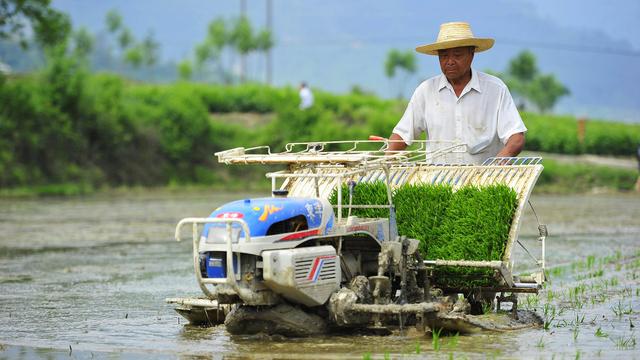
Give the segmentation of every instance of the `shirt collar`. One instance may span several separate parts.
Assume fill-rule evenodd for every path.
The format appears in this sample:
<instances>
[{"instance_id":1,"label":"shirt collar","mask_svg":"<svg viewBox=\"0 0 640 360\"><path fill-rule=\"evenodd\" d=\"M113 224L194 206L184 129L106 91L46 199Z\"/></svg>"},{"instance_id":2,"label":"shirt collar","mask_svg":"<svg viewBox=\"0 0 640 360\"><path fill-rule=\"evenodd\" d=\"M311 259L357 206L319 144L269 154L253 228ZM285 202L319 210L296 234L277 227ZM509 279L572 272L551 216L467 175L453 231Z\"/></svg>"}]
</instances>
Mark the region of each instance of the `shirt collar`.
<instances>
[{"instance_id":1,"label":"shirt collar","mask_svg":"<svg viewBox=\"0 0 640 360\"><path fill-rule=\"evenodd\" d=\"M467 85L471 91L471 89L474 89L479 92L482 92L480 86L480 84L478 74L476 70L472 68L471 70L472 76L470 81Z\"/></svg>"},{"instance_id":2,"label":"shirt collar","mask_svg":"<svg viewBox=\"0 0 640 360\"><path fill-rule=\"evenodd\" d=\"M479 92L483 92L481 90L479 78L476 70L472 68L471 71L471 79L469 83L464 87L470 89L468 90L474 89ZM439 91L446 87L446 88L450 88L453 92L453 89L451 85L446 78L445 74L441 74L440 77L438 88Z\"/></svg>"}]
</instances>

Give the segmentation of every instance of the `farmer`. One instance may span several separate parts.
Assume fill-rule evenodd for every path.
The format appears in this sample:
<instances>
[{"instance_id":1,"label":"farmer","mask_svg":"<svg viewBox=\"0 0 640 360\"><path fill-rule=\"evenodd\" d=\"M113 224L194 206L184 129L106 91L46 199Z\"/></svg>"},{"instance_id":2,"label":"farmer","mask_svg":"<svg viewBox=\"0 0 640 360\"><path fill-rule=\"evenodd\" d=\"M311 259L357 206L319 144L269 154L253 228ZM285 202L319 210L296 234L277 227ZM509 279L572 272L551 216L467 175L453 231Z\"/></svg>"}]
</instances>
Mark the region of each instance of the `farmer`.
<instances>
[{"instance_id":1,"label":"farmer","mask_svg":"<svg viewBox=\"0 0 640 360\"><path fill-rule=\"evenodd\" d=\"M638 168L640 172L640 144L639 144L636 150L636 155L638 162ZM640 175L639 175L635 185L635 190L636 192L640 192Z\"/></svg>"},{"instance_id":2,"label":"farmer","mask_svg":"<svg viewBox=\"0 0 640 360\"><path fill-rule=\"evenodd\" d=\"M498 78L471 68L471 64L475 53L490 49L494 43L493 39L474 37L469 24L464 22L453 22L441 24L436 43L419 46L415 50L421 53L438 56L442 74L428 79L420 84L413 94L404 114L394 129L389 139L398 141L389 143L389 151L403 150L425 131L429 140L455 141L467 144L467 149L458 161L479 164L489 157L498 156L510 157L518 155L524 146L526 128L522 120L506 85Z\"/></svg>"},{"instance_id":3,"label":"farmer","mask_svg":"<svg viewBox=\"0 0 640 360\"><path fill-rule=\"evenodd\" d=\"M313 105L314 99L313 94L311 90L307 85L305 81L300 84L299 90L299 94L300 100L299 108L302 110L309 108Z\"/></svg>"}]
</instances>

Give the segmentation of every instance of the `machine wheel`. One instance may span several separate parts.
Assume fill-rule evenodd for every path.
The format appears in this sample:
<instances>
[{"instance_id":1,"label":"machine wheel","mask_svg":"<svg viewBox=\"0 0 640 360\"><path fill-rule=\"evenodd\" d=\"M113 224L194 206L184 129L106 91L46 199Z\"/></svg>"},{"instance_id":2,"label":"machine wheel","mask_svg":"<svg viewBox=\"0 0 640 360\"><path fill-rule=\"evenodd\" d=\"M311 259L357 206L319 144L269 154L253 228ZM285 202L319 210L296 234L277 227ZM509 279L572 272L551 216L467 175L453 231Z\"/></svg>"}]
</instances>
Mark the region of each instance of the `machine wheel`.
<instances>
[{"instance_id":1,"label":"machine wheel","mask_svg":"<svg viewBox=\"0 0 640 360\"><path fill-rule=\"evenodd\" d=\"M272 307L240 306L228 314L225 321L225 325L228 332L236 335L243 334L248 335L261 333L271 335L281 335L289 337L303 337L324 334L328 331L326 320L319 316L288 304L283 303Z\"/></svg>"},{"instance_id":2,"label":"machine wheel","mask_svg":"<svg viewBox=\"0 0 640 360\"><path fill-rule=\"evenodd\" d=\"M486 309L492 310L494 308L494 304L496 293L494 292L483 292L479 293L473 294L471 296L467 296L467 298L471 307L470 314L475 315L480 315L484 314Z\"/></svg>"}]
</instances>

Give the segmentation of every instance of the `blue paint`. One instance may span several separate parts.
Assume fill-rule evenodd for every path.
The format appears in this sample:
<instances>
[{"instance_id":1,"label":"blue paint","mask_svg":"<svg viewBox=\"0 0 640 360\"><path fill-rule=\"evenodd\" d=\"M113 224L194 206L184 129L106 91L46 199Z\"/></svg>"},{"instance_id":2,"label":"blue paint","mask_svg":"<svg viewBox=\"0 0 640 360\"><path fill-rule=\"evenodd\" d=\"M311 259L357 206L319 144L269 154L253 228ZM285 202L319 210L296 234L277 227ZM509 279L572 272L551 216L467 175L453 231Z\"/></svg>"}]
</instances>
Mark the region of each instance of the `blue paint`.
<instances>
[{"instance_id":1,"label":"blue paint","mask_svg":"<svg viewBox=\"0 0 640 360\"><path fill-rule=\"evenodd\" d=\"M269 198L246 199L236 201L226 204L212 212L209 218L235 217L240 218L246 222L250 230L252 237L261 236L265 236L271 225L278 222L300 215L305 216L309 230L320 226L324 209L322 204L319 200L306 198ZM206 224L201 235L207 237L210 229L213 227L221 228L227 226L224 224ZM240 238L244 237L244 233L240 232ZM239 227L239 225L234 225L234 227Z\"/></svg>"}]
</instances>

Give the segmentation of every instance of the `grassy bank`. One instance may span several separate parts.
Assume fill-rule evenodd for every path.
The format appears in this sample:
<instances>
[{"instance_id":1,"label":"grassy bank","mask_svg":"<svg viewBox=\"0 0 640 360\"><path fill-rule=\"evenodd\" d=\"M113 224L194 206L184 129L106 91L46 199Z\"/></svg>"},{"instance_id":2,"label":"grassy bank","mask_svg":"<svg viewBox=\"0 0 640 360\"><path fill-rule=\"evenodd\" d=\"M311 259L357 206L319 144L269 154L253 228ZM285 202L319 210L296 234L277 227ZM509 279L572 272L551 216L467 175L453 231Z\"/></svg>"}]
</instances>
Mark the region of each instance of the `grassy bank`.
<instances>
[{"instance_id":1,"label":"grassy bank","mask_svg":"<svg viewBox=\"0 0 640 360\"><path fill-rule=\"evenodd\" d=\"M573 193L596 192L625 192L632 191L639 174L637 170L628 169L597 165L582 163L575 163L569 164L549 159L543 160L544 170L538 180L537 185L534 191L544 193Z\"/></svg>"}]
</instances>

